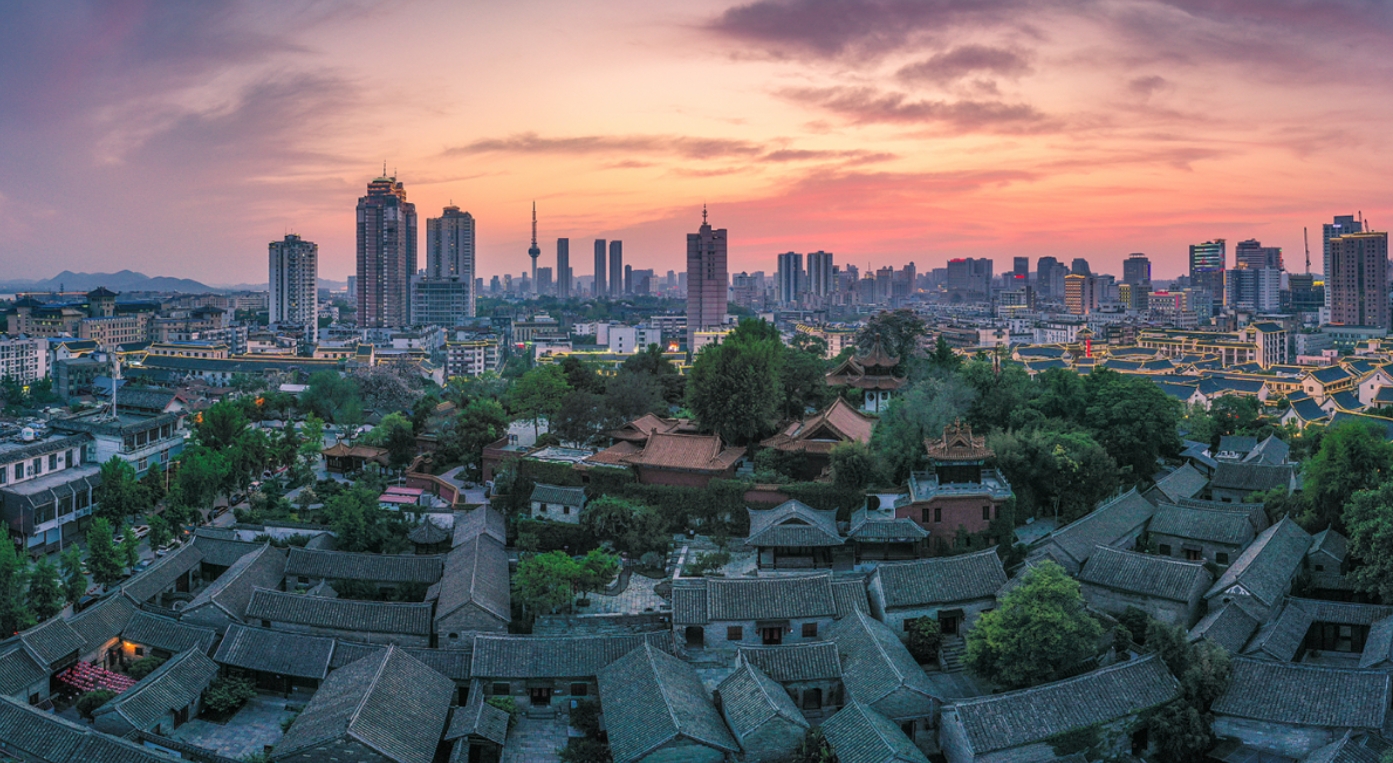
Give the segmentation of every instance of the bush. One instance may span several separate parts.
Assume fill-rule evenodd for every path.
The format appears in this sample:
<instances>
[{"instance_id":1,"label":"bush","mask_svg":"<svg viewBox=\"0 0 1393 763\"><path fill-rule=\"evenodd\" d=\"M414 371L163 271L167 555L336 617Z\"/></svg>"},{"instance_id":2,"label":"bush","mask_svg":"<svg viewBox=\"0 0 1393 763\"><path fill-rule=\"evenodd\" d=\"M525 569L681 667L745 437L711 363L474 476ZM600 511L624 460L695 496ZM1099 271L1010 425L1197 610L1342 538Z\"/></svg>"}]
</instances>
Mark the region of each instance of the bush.
<instances>
[{"instance_id":1,"label":"bush","mask_svg":"<svg viewBox=\"0 0 1393 763\"><path fill-rule=\"evenodd\" d=\"M557 753L562 763L611 763L612 757L608 745L593 738L584 737L570 739L565 747L559 749Z\"/></svg>"},{"instance_id":2,"label":"bush","mask_svg":"<svg viewBox=\"0 0 1393 763\"><path fill-rule=\"evenodd\" d=\"M516 524L519 538L526 534L535 537L535 547L526 549L543 553L555 550L564 550L573 555L583 554L598 546L595 536L582 526L560 522L519 518Z\"/></svg>"},{"instance_id":3,"label":"bush","mask_svg":"<svg viewBox=\"0 0 1393 763\"><path fill-rule=\"evenodd\" d=\"M167 661L163 658L152 656L147 656L131 664L126 672L128 676L138 681L144 678L156 670Z\"/></svg>"},{"instance_id":4,"label":"bush","mask_svg":"<svg viewBox=\"0 0 1393 763\"><path fill-rule=\"evenodd\" d=\"M704 552L699 554L694 562L688 564L684 574L688 576L697 577L705 576L719 569L731 561L731 553L724 551Z\"/></svg>"},{"instance_id":5,"label":"bush","mask_svg":"<svg viewBox=\"0 0 1393 763\"><path fill-rule=\"evenodd\" d=\"M79 713L84 717L90 719L95 710L117 696L116 692L104 689L100 689L83 693L76 701L75 706Z\"/></svg>"},{"instance_id":6,"label":"bush","mask_svg":"<svg viewBox=\"0 0 1393 763\"><path fill-rule=\"evenodd\" d=\"M600 707L598 702L593 700L579 700L570 712L570 725L587 736L592 738L597 736L600 728Z\"/></svg>"},{"instance_id":7,"label":"bush","mask_svg":"<svg viewBox=\"0 0 1393 763\"><path fill-rule=\"evenodd\" d=\"M936 661L942 641L941 628L937 619L929 617L921 617L908 620L908 639L907 648L916 661L922 664Z\"/></svg>"},{"instance_id":8,"label":"bush","mask_svg":"<svg viewBox=\"0 0 1393 763\"><path fill-rule=\"evenodd\" d=\"M509 714L508 727L510 731L515 725L520 714L520 710L514 697L505 695L496 695L486 699L486 703L496 708L503 710Z\"/></svg>"},{"instance_id":9,"label":"bush","mask_svg":"<svg viewBox=\"0 0 1393 763\"><path fill-rule=\"evenodd\" d=\"M208 711L217 716L229 715L257 696L255 685L250 679L230 676L220 676L212 682L203 694L203 704Z\"/></svg>"}]
</instances>

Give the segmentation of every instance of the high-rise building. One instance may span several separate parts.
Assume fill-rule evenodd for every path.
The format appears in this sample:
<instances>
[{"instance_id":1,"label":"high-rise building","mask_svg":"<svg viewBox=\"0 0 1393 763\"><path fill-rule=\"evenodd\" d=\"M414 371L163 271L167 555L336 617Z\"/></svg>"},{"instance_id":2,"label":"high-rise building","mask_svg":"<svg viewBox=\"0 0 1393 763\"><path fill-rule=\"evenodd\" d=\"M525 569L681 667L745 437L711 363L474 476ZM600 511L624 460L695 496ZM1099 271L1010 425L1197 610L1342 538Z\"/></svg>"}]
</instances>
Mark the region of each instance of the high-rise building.
<instances>
[{"instance_id":1,"label":"high-rise building","mask_svg":"<svg viewBox=\"0 0 1393 763\"><path fill-rule=\"evenodd\" d=\"M610 296L616 298L623 296L625 292L624 270L622 248L622 241L616 240L609 242L609 278L608 283Z\"/></svg>"},{"instance_id":2,"label":"high-rise building","mask_svg":"<svg viewBox=\"0 0 1393 763\"><path fill-rule=\"evenodd\" d=\"M796 303L804 289L803 255L795 252L787 252L777 255L777 272L776 297L780 306L787 306Z\"/></svg>"},{"instance_id":3,"label":"high-rise building","mask_svg":"<svg viewBox=\"0 0 1393 763\"><path fill-rule=\"evenodd\" d=\"M707 212L703 206L702 223L697 233L687 235L687 262L686 275L687 307L687 336L689 349L694 346L696 332L723 324L727 308L728 275L727 270L727 229L712 229L707 220Z\"/></svg>"},{"instance_id":4,"label":"high-rise building","mask_svg":"<svg viewBox=\"0 0 1393 763\"><path fill-rule=\"evenodd\" d=\"M1252 269L1259 269L1268 268L1280 271L1285 269L1281 247L1265 247L1255 239L1249 239L1238 243L1235 248L1235 267L1246 267Z\"/></svg>"},{"instance_id":5,"label":"high-rise building","mask_svg":"<svg viewBox=\"0 0 1393 763\"><path fill-rule=\"evenodd\" d=\"M1097 282L1093 276L1082 273L1071 273L1065 277L1064 301L1069 313L1076 315L1087 315L1096 310L1098 305Z\"/></svg>"},{"instance_id":6,"label":"high-rise building","mask_svg":"<svg viewBox=\"0 0 1393 763\"><path fill-rule=\"evenodd\" d=\"M606 240L597 238L594 243L594 265L593 296L598 299L608 294L607 279L607 263Z\"/></svg>"},{"instance_id":7,"label":"high-rise building","mask_svg":"<svg viewBox=\"0 0 1393 763\"><path fill-rule=\"evenodd\" d=\"M1058 299L1062 297L1064 272L1066 269L1055 257L1044 256L1037 259L1036 278L1037 295L1042 298L1051 299Z\"/></svg>"},{"instance_id":8,"label":"high-rise building","mask_svg":"<svg viewBox=\"0 0 1393 763\"><path fill-rule=\"evenodd\" d=\"M440 277L418 277L413 279L411 290L411 311L413 324L423 326L438 326L449 328L463 324L474 315L475 296L474 281L456 276Z\"/></svg>"},{"instance_id":9,"label":"high-rise building","mask_svg":"<svg viewBox=\"0 0 1393 763\"><path fill-rule=\"evenodd\" d=\"M1131 253L1123 264L1123 283L1132 285L1149 284L1151 280L1151 262L1144 253Z\"/></svg>"},{"instance_id":10,"label":"high-rise building","mask_svg":"<svg viewBox=\"0 0 1393 763\"><path fill-rule=\"evenodd\" d=\"M534 287L538 295L549 295L554 293L553 274L553 269L549 267L536 268L536 273L534 283Z\"/></svg>"},{"instance_id":11,"label":"high-rise building","mask_svg":"<svg viewBox=\"0 0 1393 763\"><path fill-rule=\"evenodd\" d=\"M318 306L317 275L317 245L294 234L287 234L283 240L269 243L269 323L274 324L286 324L304 327L308 337L313 338L317 323Z\"/></svg>"},{"instance_id":12,"label":"high-rise building","mask_svg":"<svg viewBox=\"0 0 1393 763\"><path fill-rule=\"evenodd\" d=\"M357 321L360 328L402 327L410 324L410 283L417 270L417 220L414 204L407 202L403 184L385 173L368 184L367 195L359 199L356 212L356 230Z\"/></svg>"},{"instance_id":13,"label":"high-rise building","mask_svg":"<svg viewBox=\"0 0 1393 763\"><path fill-rule=\"evenodd\" d=\"M1361 232L1337 236L1328 241L1330 252L1330 269L1325 286L1331 312L1331 323L1354 326L1390 328L1388 277L1388 241L1386 232Z\"/></svg>"},{"instance_id":14,"label":"high-rise building","mask_svg":"<svg viewBox=\"0 0 1393 763\"><path fill-rule=\"evenodd\" d=\"M1225 307L1231 310L1243 312L1278 312L1281 308L1281 271L1275 268L1264 267L1256 268L1241 266L1225 272Z\"/></svg>"},{"instance_id":15,"label":"high-rise building","mask_svg":"<svg viewBox=\"0 0 1393 763\"><path fill-rule=\"evenodd\" d=\"M1073 273L1087 275L1091 275L1090 265L1086 259L1087 258L1079 257L1072 260L1071 271Z\"/></svg>"},{"instance_id":16,"label":"high-rise building","mask_svg":"<svg viewBox=\"0 0 1393 763\"><path fill-rule=\"evenodd\" d=\"M1332 275L1331 246L1331 240L1339 236L1362 232L1363 228L1362 221L1351 215L1334 216L1332 223L1323 224L1322 229L1323 253L1323 272L1327 283ZM1333 292L1328 286L1325 290L1325 307L1333 307Z\"/></svg>"},{"instance_id":17,"label":"high-rise building","mask_svg":"<svg viewBox=\"0 0 1393 763\"><path fill-rule=\"evenodd\" d=\"M569 238L558 238L556 246L557 259L556 272L557 285L556 294L562 300L570 298L572 281L569 260Z\"/></svg>"},{"instance_id":18,"label":"high-rise building","mask_svg":"<svg viewBox=\"0 0 1393 763\"><path fill-rule=\"evenodd\" d=\"M472 287L475 277L475 252L476 230L475 220L469 212L461 212L457 206L451 205L444 208L440 217L427 219L427 265L424 279L455 279L460 286L442 287L435 292L451 295L444 300L453 306L460 288L464 290L464 304L462 317L474 317L476 295ZM438 324L413 315L413 322L434 325L457 325L454 323ZM433 311L443 303L435 295L429 299ZM419 301L413 294L412 305Z\"/></svg>"},{"instance_id":19,"label":"high-rise building","mask_svg":"<svg viewBox=\"0 0 1393 763\"><path fill-rule=\"evenodd\" d=\"M832 253L818 250L807 255L807 281L805 291L823 299L835 291L835 267Z\"/></svg>"},{"instance_id":20,"label":"high-rise building","mask_svg":"<svg viewBox=\"0 0 1393 763\"><path fill-rule=\"evenodd\" d=\"M1209 294L1215 306L1220 305L1224 294L1224 273L1226 269L1226 239L1215 239L1189 247L1189 273L1192 288L1203 290Z\"/></svg>"},{"instance_id":21,"label":"high-rise building","mask_svg":"<svg viewBox=\"0 0 1393 763\"><path fill-rule=\"evenodd\" d=\"M1024 256L1017 256L1013 258L1013 266L1012 275L1020 279L1016 283L1021 283L1028 280L1029 276L1029 258Z\"/></svg>"},{"instance_id":22,"label":"high-rise building","mask_svg":"<svg viewBox=\"0 0 1393 763\"><path fill-rule=\"evenodd\" d=\"M947 284L948 290L958 296L990 299L993 274L993 260L986 258L957 258L947 261Z\"/></svg>"}]
</instances>

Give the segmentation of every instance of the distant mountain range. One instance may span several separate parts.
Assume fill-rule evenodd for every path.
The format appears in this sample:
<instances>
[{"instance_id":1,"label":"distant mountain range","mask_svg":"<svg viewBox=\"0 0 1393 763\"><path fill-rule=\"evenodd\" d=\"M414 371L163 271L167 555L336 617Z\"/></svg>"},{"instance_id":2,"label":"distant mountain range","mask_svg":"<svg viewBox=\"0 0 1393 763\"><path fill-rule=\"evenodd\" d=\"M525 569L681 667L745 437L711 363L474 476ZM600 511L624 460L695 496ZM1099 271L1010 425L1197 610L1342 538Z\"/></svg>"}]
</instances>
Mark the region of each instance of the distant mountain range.
<instances>
[{"instance_id":1,"label":"distant mountain range","mask_svg":"<svg viewBox=\"0 0 1393 763\"><path fill-rule=\"evenodd\" d=\"M160 276L153 277L126 269L115 273L76 273L66 270L51 278L35 280L29 279L16 279L0 281L0 293L10 293L26 291L90 291L102 285L115 292L140 291L194 293L244 291L264 291L268 288L266 283L211 286L195 280ZM319 279L319 287L332 290L345 288L346 282Z\"/></svg>"}]
</instances>

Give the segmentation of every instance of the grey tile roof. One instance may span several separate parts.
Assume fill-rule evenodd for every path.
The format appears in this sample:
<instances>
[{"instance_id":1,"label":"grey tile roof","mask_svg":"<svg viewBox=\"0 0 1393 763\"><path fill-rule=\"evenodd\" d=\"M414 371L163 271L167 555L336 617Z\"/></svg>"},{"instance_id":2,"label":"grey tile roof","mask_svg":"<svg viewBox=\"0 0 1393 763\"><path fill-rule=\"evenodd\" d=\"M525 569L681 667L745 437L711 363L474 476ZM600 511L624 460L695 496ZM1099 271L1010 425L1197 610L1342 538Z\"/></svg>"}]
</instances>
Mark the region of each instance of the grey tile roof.
<instances>
[{"instance_id":1,"label":"grey tile roof","mask_svg":"<svg viewBox=\"0 0 1393 763\"><path fill-rule=\"evenodd\" d=\"M1039 742L1057 734L1099 723L1103 723L1161 705L1179 696L1179 684L1156 655L1149 655L1061 681L1003 694L959 701L953 707L974 755L980 755Z\"/></svg>"},{"instance_id":2,"label":"grey tile roof","mask_svg":"<svg viewBox=\"0 0 1393 763\"><path fill-rule=\"evenodd\" d=\"M96 710L93 719L100 724L103 716L114 715L120 718L133 730L147 730L169 712L187 707L197 699L217 674L219 666L202 652L191 650L173 657L129 689Z\"/></svg>"},{"instance_id":3,"label":"grey tile roof","mask_svg":"<svg viewBox=\"0 0 1393 763\"><path fill-rule=\"evenodd\" d=\"M1257 533L1269 526L1264 503L1231 503L1220 501L1181 498L1174 503L1185 508L1193 508L1236 513L1246 517Z\"/></svg>"},{"instance_id":4,"label":"grey tile roof","mask_svg":"<svg viewBox=\"0 0 1393 763\"><path fill-rule=\"evenodd\" d=\"M1216 467L1211 483L1213 488L1228 490L1263 492L1273 488L1289 486L1296 471L1296 465L1290 464L1277 465L1254 462L1233 463L1229 462L1220 462Z\"/></svg>"},{"instance_id":5,"label":"grey tile roof","mask_svg":"<svg viewBox=\"0 0 1393 763\"><path fill-rule=\"evenodd\" d=\"M934 690L927 676L895 634L886 625L864 613L859 612L835 622L829 631L828 638L836 644L842 665L843 683L852 698L870 705L894 719L930 716L933 712Z\"/></svg>"},{"instance_id":6,"label":"grey tile roof","mask_svg":"<svg viewBox=\"0 0 1393 763\"><path fill-rule=\"evenodd\" d=\"M854 611L870 612L870 608L866 586L866 579L858 577L850 579L834 579L832 583L832 590L837 618L845 617Z\"/></svg>"},{"instance_id":7,"label":"grey tile roof","mask_svg":"<svg viewBox=\"0 0 1393 763\"><path fill-rule=\"evenodd\" d=\"M82 635L61 618L53 618L18 634L18 639L37 661L47 667L68 655L82 650L86 642Z\"/></svg>"},{"instance_id":8,"label":"grey tile roof","mask_svg":"<svg viewBox=\"0 0 1393 763\"><path fill-rule=\"evenodd\" d=\"M1379 730L1387 720L1390 703L1390 675L1383 671L1347 670L1309 665L1236 658L1232 661L1232 674L1228 689L1213 703L1214 714L1299 726L1313 726Z\"/></svg>"},{"instance_id":9,"label":"grey tile roof","mask_svg":"<svg viewBox=\"0 0 1393 763\"><path fill-rule=\"evenodd\" d=\"M756 667L747 663L742 663L717 687L716 692L720 699L721 711L730 730L743 748L745 739L770 722L778 718L806 729L810 726L786 690Z\"/></svg>"},{"instance_id":10,"label":"grey tile roof","mask_svg":"<svg viewBox=\"0 0 1393 763\"><path fill-rule=\"evenodd\" d=\"M1104 503L1087 515L1053 532L1044 539L1043 545L1054 545L1064 552L1077 566L1083 564L1098 545L1112 545L1145 524L1154 513L1155 507L1134 489Z\"/></svg>"},{"instance_id":11,"label":"grey tile roof","mask_svg":"<svg viewBox=\"0 0 1393 763\"><path fill-rule=\"evenodd\" d=\"M279 587L285 576L285 552L268 544L240 558L190 602L183 611L188 612L203 606L216 607L232 619L239 620L244 618L254 590Z\"/></svg>"},{"instance_id":12,"label":"grey tile roof","mask_svg":"<svg viewBox=\"0 0 1393 763\"><path fill-rule=\"evenodd\" d=\"M482 532L457 545L445 556L442 577L428 595L436 600L436 617L442 618L469 604L474 604L506 622L511 620L511 598L508 560L503 545L488 534Z\"/></svg>"},{"instance_id":13,"label":"grey tile roof","mask_svg":"<svg viewBox=\"0 0 1393 763\"><path fill-rule=\"evenodd\" d=\"M614 763L632 763L661 746L679 738L685 738L728 753L738 753L740 749L715 708L694 669L682 660L645 644L602 670L597 678Z\"/></svg>"},{"instance_id":14,"label":"grey tile roof","mask_svg":"<svg viewBox=\"0 0 1393 763\"><path fill-rule=\"evenodd\" d=\"M172 553L157 561L144 571L130 578L121 585L121 590L138 603L144 603L167 589L171 588L180 576L197 567L202 561L202 551L194 544L186 543Z\"/></svg>"},{"instance_id":15,"label":"grey tile roof","mask_svg":"<svg viewBox=\"0 0 1393 763\"><path fill-rule=\"evenodd\" d=\"M486 702L483 687L476 681L471 687L466 705L457 708L453 711L444 737L447 741L468 737L479 737L500 746L505 745L510 717L507 712Z\"/></svg>"},{"instance_id":16,"label":"grey tile roof","mask_svg":"<svg viewBox=\"0 0 1393 763\"><path fill-rule=\"evenodd\" d=\"M1007 577L995 547L978 552L953 556L880 564L873 573L873 579L878 579L884 593L886 608L915 607L992 598L1006 581Z\"/></svg>"},{"instance_id":17,"label":"grey tile roof","mask_svg":"<svg viewBox=\"0 0 1393 763\"><path fill-rule=\"evenodd\" d=\"M542 483L535 483L530 498L530 502L537 502L582 507L586 502L584 488L553 485Z\"/></svg>"},{"instance_id":18,"label":"grey tile roof","mask_svg":"<svg viewBox=\"0 0 1393 763\"><path fill-rule=\"evenodd\" d=\"M1204 616L1189 632L1190 640L1206 638L1213 641L1226 649L1231 654L1238 654L1259 626L1259 622L1240 607L1230 603Z\"/></svg>"},{"instance_id":19,"label":"grey tile roof","mask_svg":"<svg viewBox=\"0 0 1393 763\"><path fill-rule=\"evenodd\" d=\"M289 551L285 571L285 575L311 579L352 580L386 583L414 583L433 584L440 579L443 566L443 556L396 555L318 550L291 547Z\"/></svg>"},{"instance_id":20,"label":"grey tile roof","mask_svg":"<svg viewBox=\"0 0 1393 763\"><path fill-rule=\"evenodd\" d=\"M383 644L350 641L343 639L337 639L335 648L331 657L330 670L336 670L364 658L378 653L385 650L387 645Z\"/></svg>"},{"instance_id":21,"label":"grey tile roof","mask_svg":"<svg viewBox=\"0 0 1393 763\"><path fill-rule=\"evenodd\" d=\"M1292 661L1296 658L1312 625L1317 622L1343 625L1370 626L1376 622L1393 614L1393 606L1371 605L1289 597L1285 601L1280 613L1261 626L1243 654L1283 661Z\"/></svg>"},{"instance_id":22,"label":"grey tile roof","mask_svg":"<svg viewBox=\"0 0 1393 763\"><path fill-rule=\"evenodd\" d=\"M1099 546L1080 573L1081 582L1148 597L1181 602L1189 601L1191 592L1198 588L1206 591L1213 578L1202 563Z\"/></svg>"},{"instance_id":23,"label":"grey tile roof","mask_svg":"<svg viewBox=\"0 0 1393 763\"><path fill-rule=\"evenodd\" d=\"M260 544L250 541L243 541L230 538L222 538L204 533L208 528L199 528L194 539L194 544L203 554L202 562L209 565L221 567L230 567L243 556L260 548Z\"/></svg>"},{"instance_id":24,"label":"grey tile roof","mask_svg":"<svg viewBox=\"0 0 1393 763\"><path fill-rule=\"evenodd\" d=\"M1218 453L1234 453L1241 457L1245 457L1258 446L1258 441L1256 437L1252 436L1227 435L1221 436L1218 448Z\"/></svg>"},{"instance_id":25,"label":"grey tile roof","mask_svg":"<svg viewBox=\"0 0 1393 763\"><path fill-rule=\"evenodd\" d=\"M1188 498L1196 495L1208 484L1208 478L1188 463L1186 463L1156 482L1156 488L1169 500L1173 501L1179 498Z\"/></svg>"},{"instance_id":26,"label":"grey tile roof","mask_svg":"<svg viewBox=\"0 0 1393 763\"><path fill-rule=\"evenodd\" d=\"M179 759L125 740L110 737L29 705L23 701L0 696L0 750L20 755L23 760L41 761L45 763L171 763Z\"/></svg>"},{"instance_id":27,"label":"grey tile roof","mask_svg":"<svg viewBox=\"0 0 1393 763\"><path fill-rule=\"evenodd\" d=\"M848 537L857 542L888 542L921 540L930 534L910 518L887 519L875 517L863 508L852 513Z\"/></svg>"},{"instance_id":28,"label":"grey tile roof","mask_svg":"<svg viewBox=\"0 0 1393 763\"><path fill-rule=\"evenodd\" d=\"M485 678L513 678L518 679L584 677L596 676L607 665L647 642L660 651L672 652L672 636L669 631L601 636L552 637L478 634L474 637L471 676Z\"/></svg>"},{"instance_id":29,"label":"grey tile roof","mask_svg":"<svg viewBox=\"0 0 1393 763\"><path fill-rule=\"evenodd\" d=\"M468 511L458 511L454 513L454 526L453 545L458 546L480 535L486 535L494 539L501 546L506 544L506 519L501 513L489 506L484 506Z\"/></svg>"},{"instance_id":30,"label":"grey tile roof","mask_svg":"<svg viewBox=\"0 0 1393 763\"><path fill-rule=\"evenodd\" d=\"M119 637L139 608L128 598L118 594L107 598L82 612L68 618L69 625L83 637L84 644L81 650L83 654L89 654L113 639Z\"/></svg>"},{"instance_id":31,"label":"grey tile roof","mask_svg":"<svg viewBox=\"0 0 1393 763\"><path fill-rule=\"evenodd\" d=\"M841 679L842 671L836 644L829 641L818 641L787 645L739 647L739 658L758 667L773 680L781 682L794 682L833 679Z\"/></svg>"},{"instance_id":32,"label":"grey tile roof","mask_svg":"<svg viewBox=\"0 0 1393 763\"><path fill-rule=\"evenodd\" d=\"M1148 526L1151 533L1233 546L1242 546L1254 538L1253 527L1246 515L1240 512L1205 509L1161 503Z\"/></svg>"},{"instance_id":33,"label":"grey tile roof","mask_svg":"<svg viewBox=\"0 0 1393 763\"><path fill-rule=\"evenodd\" d=\"M1206 598L1213 598L1237 585L1266 606L1274 605L1286 591L1293 577L1301 567L1306 552L1311 542L1311 537L1288 517L1284 518L1264 531L1249 545L1222 575L1206 595Z\"/></svg>"},{"instance_id":34,"label":"grey tile roof","mask_svg":"<svg viewBox=\"0 0 1393 763\"><path fill-rule=\"evenodd\" d=\"M851 702L820 726L839 763L928 763L928 759L904 734L897 724L863 703Z\"/></svg>"},{"instance_id":35,"label":"grey tile roof","mask_svg":"<svg viewBox=\"0 0 1393 763\"><path fill-rule=\"evenodd\" d=\"M838 531L835 511L819 511L796 500L789 500L771 509L763 510L747 509L751 527L745 544L757 547L830 547L843 545L843 540Z\"/></svg>"},{"instance_id":36,"label":"grey tile roof","mask_svg":"<svg viewBox=\"0 0 1393 763\"><path fill-rule=\"evenodd\" d=\"M1348 731L1344 736L1329 744L1317 749L1304 758L1301 763L1380 763L1384 755L1393 745L1387 740L1376 734L1356 734Z\"/></svg>"},{"instance_id":37,"label":"grey tile roof","mask_svg":"<svg viewBox=\"0 0 1393 763\"><path fill-rule=\"evenodd\" d=\"M1393 617L1388 617L1377 621L1371 625L1360 661L1360 668L1371 668L1381 665L1393 663Z\"/></svg>"},{"instance_id":38,"label":"grey tile roof","mask_svg":"<svg viewBox=\"0 0 1393 763\"><path fill-rule=\"evenodd\" d=\"M247 611L247 620L254 622L258 620L347 631L427 636L432 632L432 605L428 603L403 603L360 601L287 593L265 589L258 589L253 592Z\"/></svg>"},{"instance_id":39,"label":"grey tile roof","mask_svg":"<svg viewBox=\"0 0 1393 763\"><path fill-rule=\"evenodd\" d=\"M703 624L710 622L829 617L835 616L837 611L831 583L831 572L817 574L756 578L709 578L674 586L674 624ZM679 588L704 588L704 601L697 603L698 594L685 590L680 598L677 593Z\"/></svg>"},{"instance_id":40,"label":"grey tile roof","mask_svg":"<svg viewBox=\"0 0 1393 763\"><path fill-rule=\"evenodd\" d=\"M47 681L49 673L44 666L39 665L29 653L17 644L12 647L0 649L0 696L15 695L27 700L27 693L30 686L41 681Z\"/></svg>"},{"instance_id":41,"label":"grey tile roof","mask_svg":"<svg viewBox=\"0 0 1393 763\"><path fill-rule=\"evenodd\" d=\"M432 519L427 517L408 533L408 539L414 544L430 546L447 542L453 538L453 531L442 526Z\"/></svg>"},{"instance_id":42,"label":"grey tile roof","mask_svg":"<svg viewBox=\"0 0 1393 763\"><path fill-rule=\"evenodd\" d=\"M348 738L367 746L394 763L431 763L446 723L454 684L397 647L390 647L331 673L273 750L273 757L279 759L329 741Z\"/></svg>"},{"instance_id":43,"label":"grey tile roof","mask_svg":"<svg viewBox=\"0 0 1393 763\"><path fill-rule=\"evenodd\" d=\"M1269 464L1283 464L1287 462L1291 447L1283 440L1275 435L1270 435L1252 449L1245 460L1252 462L1259 462Z\"/></svg>"},{"instance_id":44,"label":"grey tile roof","mask_svg":"<svg viewBox=\"0 0 1393 763\"><path fill-rule=\"evenodd\" d=\"M1315 534L1312 538L1312 543L1308 551L1308 555L1324 552L1337 560L1342 561L1346 558L1348 550L1348 542L1347 538L1335 530L1328 528Z\"/></svg>"},{"instance_id":45,"label":"grey tile roof","mask_svg":"<svg viewBox=\"0 0 1393 763\"><path fill-rule=\"evenodd\" d=\"M199 627L166 617L142 611L135 614L127 624L121 635L123 640L151 648L176 653L195 649L206 653L217 638L217 632L211 628Z\"/></svg>"},{"instance_id":46,"label":"grey tile roof","mask_svg":"<svg viewBox=\"0 0 1393 763\"><path fill-rule=\"evenodd\" d=\"M213 658L218 664L233 667L307 679L323 679L328 674L330 662L335 646L335 638L250 627L235 623L229 626Z\"/></svg>"},{"instance_id":47,"label":"grey tile roof","mask_svg":"<svg viewBox=\"0 0 1393 763\"><path fill-rule=\"evenodd\" d=\"M471 668L473 648L440 648L406 647L404 651L434 670L452 680L461 682L470 680L472 676Z\"/></svg>"}]
</instances>

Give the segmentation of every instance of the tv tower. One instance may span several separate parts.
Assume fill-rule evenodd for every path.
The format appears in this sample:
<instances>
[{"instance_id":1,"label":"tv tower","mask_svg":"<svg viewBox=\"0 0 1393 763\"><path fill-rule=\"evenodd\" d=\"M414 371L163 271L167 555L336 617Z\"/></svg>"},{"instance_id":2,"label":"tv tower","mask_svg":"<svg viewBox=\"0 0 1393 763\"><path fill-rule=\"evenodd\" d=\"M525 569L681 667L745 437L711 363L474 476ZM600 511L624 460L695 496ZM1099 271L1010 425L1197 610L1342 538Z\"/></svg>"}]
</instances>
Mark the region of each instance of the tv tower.
<instances>
[{"instance_id":1,"label":"tv tower","mask_svg":"<svg viewBox=\"0 0 1393 763\"><path fill-rule=\"evenodd\" d=\"M537 262L541 252L537 242L537 225L536 206L534 201L532 205L532 216L531 243L528 251L528 255L531 259L531 278L532 286L535 293L537 290Z\"/></svg>"}]
</instances>

